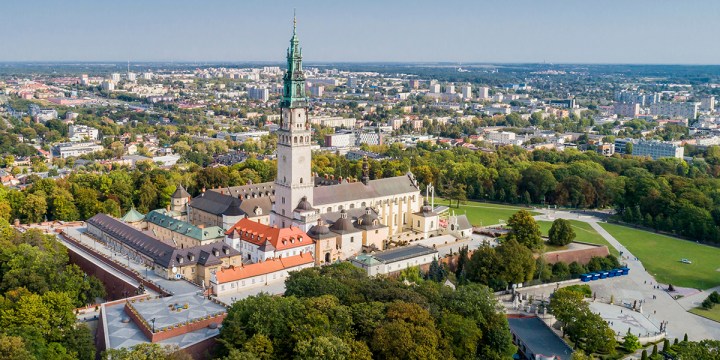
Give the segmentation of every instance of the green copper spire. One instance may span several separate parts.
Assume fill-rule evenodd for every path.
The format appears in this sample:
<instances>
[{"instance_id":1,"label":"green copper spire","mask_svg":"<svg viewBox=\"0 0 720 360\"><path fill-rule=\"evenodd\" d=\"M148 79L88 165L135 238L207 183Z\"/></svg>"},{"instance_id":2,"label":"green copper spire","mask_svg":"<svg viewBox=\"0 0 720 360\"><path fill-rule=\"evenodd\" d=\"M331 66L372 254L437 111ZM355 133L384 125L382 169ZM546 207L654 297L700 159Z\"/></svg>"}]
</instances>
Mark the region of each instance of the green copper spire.
<instances>
[{"instance_id":1,"label":"green copper spire","mask_svg":"<svg viewBox=\"0 0 720 360\"><path fill-rule=\"evenodd\" d=\"M294 15L293 22L293 33L287 53L287 71L283 78L284 83L283 98L280 105L284 108L288 108L305 107L307 102L305 91L305 77L302 68L302 56L296 31L296 19Z\"/></svg>"}]
</instances>

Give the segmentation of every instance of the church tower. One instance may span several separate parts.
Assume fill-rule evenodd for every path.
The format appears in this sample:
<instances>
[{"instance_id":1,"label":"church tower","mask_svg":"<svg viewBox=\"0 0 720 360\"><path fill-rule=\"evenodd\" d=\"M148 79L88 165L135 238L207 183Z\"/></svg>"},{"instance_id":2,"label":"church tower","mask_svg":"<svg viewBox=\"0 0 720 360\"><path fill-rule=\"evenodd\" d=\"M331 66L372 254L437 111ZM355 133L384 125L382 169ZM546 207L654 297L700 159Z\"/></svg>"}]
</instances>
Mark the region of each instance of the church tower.
<instances>
[{"instance_id":1,"label":"church tower","mask_svg":"<svg viewBox=\"0 0 720 360\"><path fill-rule=\"evenodd\" d=\"M288 227L292 225L301 226L300 217L294 214L299 207L306 214L313 201L314 178L311 173L311 128L307 116L307 100L305 90L305 76L302 69L302 56L296 32L296 22L294 18L293 23L293 33L287 53L287 70L283 78L284 86L282 99L280 103L281 111L280 127L278 131L277 158L277 177L275 183L275 200L271 216L271 225L282 227Z\"/></svg>"}]
</instances>

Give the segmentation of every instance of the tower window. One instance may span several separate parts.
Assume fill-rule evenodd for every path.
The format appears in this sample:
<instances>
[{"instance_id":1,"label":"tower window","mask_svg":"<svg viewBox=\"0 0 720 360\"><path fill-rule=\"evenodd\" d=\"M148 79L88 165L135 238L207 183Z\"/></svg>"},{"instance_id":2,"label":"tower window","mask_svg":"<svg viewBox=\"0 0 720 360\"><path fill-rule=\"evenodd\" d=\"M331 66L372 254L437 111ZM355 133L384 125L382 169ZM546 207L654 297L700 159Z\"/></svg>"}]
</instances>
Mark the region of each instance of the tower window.
<instances>
[{"instance_id":1,"label":"tower window","mask_svg":"<svg viewBox=\"0 0 720 360\"><path fill-rule=\"evenodd\" d=\"M303 183L303 179L301 176L300 181L301 185Z\"/></svg>"},{"instance_id":2,"label":"tower window","mask_svg":"<svg viewBox=\"0 0 720 360\"><path fill-rule=\"evenodd\" d=\"M296 135L293 140L293 143L297 144L298 140Z\"/></svg>"}]
</instances>

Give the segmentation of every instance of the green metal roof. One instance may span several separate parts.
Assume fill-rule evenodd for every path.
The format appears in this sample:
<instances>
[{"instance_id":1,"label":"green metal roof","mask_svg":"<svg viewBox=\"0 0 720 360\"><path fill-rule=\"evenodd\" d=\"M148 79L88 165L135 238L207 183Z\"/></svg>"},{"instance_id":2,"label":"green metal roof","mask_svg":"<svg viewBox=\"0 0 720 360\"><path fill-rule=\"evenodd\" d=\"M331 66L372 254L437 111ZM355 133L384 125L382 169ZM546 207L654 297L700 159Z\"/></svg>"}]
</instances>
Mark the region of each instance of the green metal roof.
<instances>
[{"instance_id":1,"label":"green metal roof","mask_svg":"<svg viewBox=\"0 0 720 360\"><path fill-rule=\"evenodd\" d=\"M165 211L157 210L153 210L146 215L145 217L148 222L195 239L202 242L208 240L216 239L220 237L224 237L224 232L221 227L216 226L201 228L184 221L175 219L165 214Z\"/></svg>"},{"instance_id":2,"label":"green metal roof","mask_svg":"<svg viewBox=\"0 0 720 360\"><path fill-rule=\"evenodd\" d=\"M126 223L132 223L142 221L145 217L145 215L139 212L133 207L123 216L120 220Z\"/></svg>"}]
</instances>

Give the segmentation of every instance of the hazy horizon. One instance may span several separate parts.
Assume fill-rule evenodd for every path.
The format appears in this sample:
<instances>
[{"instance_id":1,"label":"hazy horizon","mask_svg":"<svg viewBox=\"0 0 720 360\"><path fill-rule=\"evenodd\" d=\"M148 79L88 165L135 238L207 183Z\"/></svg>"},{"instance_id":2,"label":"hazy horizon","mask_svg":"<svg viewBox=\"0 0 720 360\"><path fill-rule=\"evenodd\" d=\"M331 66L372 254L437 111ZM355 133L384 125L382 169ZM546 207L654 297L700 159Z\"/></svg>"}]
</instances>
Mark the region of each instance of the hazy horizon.
<instances>
[{"instance_id":1,"label":"hazy horizon","mask_svg":"<svg viewBox=\"0 0 720 360\"><path fill-rule=\"evenodd\" d=\"M299 37L307 63L406 63L489 64L649 65L719 65L720 50L711 40L717 31L720 3L706 0L687 3L640 0L635 1L573 2L562 0L498 2L480 1L449 1L445 2L404 0L389 2L370 0L359 5L326 0L303 3L285 0L272 2L253 1L200 3L184 0L129 1L110 3L81 0L70 2L9 0L3 4L5 17L0 22L0 30L5 36L0 62L65 63L69 62L240 63L282 63L291 33L293 8L297 9Z\"/></svg>"}]
</instances>

